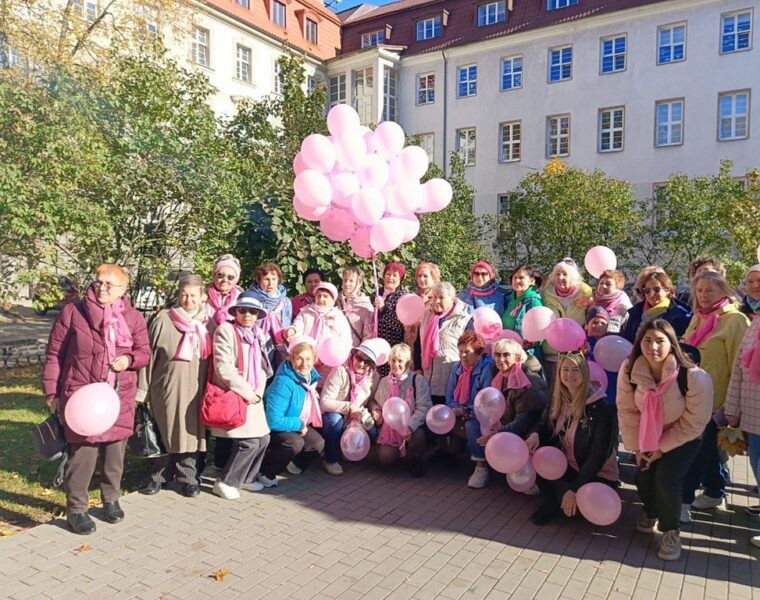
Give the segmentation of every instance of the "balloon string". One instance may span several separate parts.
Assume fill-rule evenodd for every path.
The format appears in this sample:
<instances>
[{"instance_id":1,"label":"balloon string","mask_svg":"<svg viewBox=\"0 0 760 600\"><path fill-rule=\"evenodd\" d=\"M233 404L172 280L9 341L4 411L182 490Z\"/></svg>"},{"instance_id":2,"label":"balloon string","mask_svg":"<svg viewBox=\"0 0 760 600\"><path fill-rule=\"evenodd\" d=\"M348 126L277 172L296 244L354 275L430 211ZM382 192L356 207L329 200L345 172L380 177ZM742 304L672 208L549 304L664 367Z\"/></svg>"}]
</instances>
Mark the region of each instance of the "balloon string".
<instances>
[{"instance_id":1,"label":"balloon string","mask_svg":"<svg viewBox=\"0 0 760 600\"><path fill-rule=\"evenodd\" d=\"M376 297L377 299L379 296L379 286L377 269L376 264L375 256L373 253L372 258L372 263L374 282ZM373 336L378 338L378 326L379 312L376 307L373 313Z\"/></svg>"}]
</instances>

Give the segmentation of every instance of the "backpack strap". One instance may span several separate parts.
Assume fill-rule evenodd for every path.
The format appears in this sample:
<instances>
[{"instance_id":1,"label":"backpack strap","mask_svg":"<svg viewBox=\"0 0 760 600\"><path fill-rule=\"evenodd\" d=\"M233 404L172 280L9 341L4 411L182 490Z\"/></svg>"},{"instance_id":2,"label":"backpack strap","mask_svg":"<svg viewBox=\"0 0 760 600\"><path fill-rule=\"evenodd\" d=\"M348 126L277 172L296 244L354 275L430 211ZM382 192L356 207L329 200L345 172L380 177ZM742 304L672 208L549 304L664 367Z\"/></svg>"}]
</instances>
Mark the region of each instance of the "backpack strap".
<instances>
[{"instance_id":1,"label":"backpack strap","mask_svg":"<svg viewBox=\"0 0 760 600\"><path fill-rule=\"evenodd\" d=\"M677 382L681 395L685 397L688 391L688 369L682 366L679 370L677 377Z\"/></svg>"}]
</instances>

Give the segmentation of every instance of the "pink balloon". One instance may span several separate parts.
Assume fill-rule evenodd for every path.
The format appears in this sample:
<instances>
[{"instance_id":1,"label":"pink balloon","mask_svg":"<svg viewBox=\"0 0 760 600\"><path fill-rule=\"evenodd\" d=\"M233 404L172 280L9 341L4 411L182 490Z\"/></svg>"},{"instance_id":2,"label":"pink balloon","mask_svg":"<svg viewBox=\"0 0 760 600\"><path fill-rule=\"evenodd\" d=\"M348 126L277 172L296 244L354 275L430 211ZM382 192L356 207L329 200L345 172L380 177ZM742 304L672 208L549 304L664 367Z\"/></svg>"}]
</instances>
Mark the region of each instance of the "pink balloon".
<instances>
[{"instance_id":1,"label":"pink balloon","mask_svg":"<svg viewBox=\"0 0 760 600\"><path fill-rule=\"evenodd\" d=\"M334 167L336 160L336 153L332 143L326 136L319 134L311 134L304 139L301 146L301 157L307 168L317 170L323 173L329 173Z\"/></svg>"},{"instance_id":2,"label":"pink balloon","mask_svg":"<svg viewBox=\"0 0 760 600\"><path fill-rule=\"evenodd\" d=\"M320 361L324 364L330 367L336 367L343 364L348 360L351 350L351 339L337 336L331 336L318 341L317 354Z\"/></svg>"},{"instance_id":3,"label":"pink balloon","mask_svg":"<svg viewBox=\"0 0 760 600\"><path fill-rule=\"evenodd\" d=\"M394 250L400 246L403 240L404 231L403 226L398 223L398 219L388 218L383 218L371 228L370 235L370 245L375 252L389 252Z\"/></svg>"},{"instance_id":4,"label":"pink balloon","mask_svg":"<svg viewBox=\"0 0 760 600\"><path fill-rule=\"evenodd\" d=\"M295 193L305 205L313 207L325 207L330 204L332 197L332 190L330 182L324 174L318 171L312 169L308 169L298 174L295 179L294 186Z\"/></svg>"},{"instance_id":5,"label":"pink balloon","mask_svg":"<svg viewBox=\"0 0 760 600\"><path fill-rule=\"evenodd\" d=\"M453 190L448 181L439 178L435 178L429 180L422 185L423 191L419 207L416 211L421 213L430 212L436 212L445 209L453 198Z\"/></svg>"},{"instance_id":6,"label":"pink balloon","mask_svg":"<svg viewBox=\"0 0 760 600\"><path fill-rule=\"evenodd\" d=\"M369 242L370 232L370 228L365 226L359 226L350 239L350 245L352 252L361 258L367 259L371 259L374 254Z\"/></svg>"},{"instance_id":7,"label":"pink balloon","mask_svg":"<svg viewBox=\"0 0 760 600\"><path fill-rule=\"evenodd\" d=\"M614 335L608 335L599 339L595 346L594 351L595 361L605 370L611 372L618 372L622 364L633 350L633 346L627 339Z\"/></svg>"},{"instance_id":8,"label":"pink balloon","mask_svg":"<svg viewBox=\"0 0 760 600\"><path fill-rule=\"evenodd\" d=\"M506 409L506 402L504 396L498 389L491 387L485 387L476 394L474 401L474 412L483 433L490 431L500 420Z\"/></svg>"},{"instance_id":9,"label":"pink balloon","mask_svg":"<svg viewBox=\"0 0 760 600\"><path fill-rule=\"evenodd\" d=\"M622 511L622 504L619 496L616 490L606 484L599 482L592 482L583 485L578 490L576 494L576 499L578 508L583 516L592 523L601 526L607 526L612 524L619 518Z\"/></svg>"},{"instance_id":10,"label":"pink balloon","mask_svg":"<svg viewBox=\"0 0 760 600\"><path fill-rule=\"evenodd\" d=\"M371 444L369 436L362 426L355 421L352 421L342 434L340 441L341 452L346 459L350 461L362 461L369 453Z\"/></svg>"},{"instance_id":11,"label":"pink balloon","mask_svg":"<svg viewBox=\"0 0 760 600\"><path fill-rule=\"evenodd\" d=\"M415 294L404 294L398 301L396 307L396 314L400 322L406 326L411 326L420 322L425 309L425 304L423 299L419 296Z\"/></svg>"},{"instance_id":12,"label":"pink balloon","mask_svg":"<svg viewBox=\"0 0 760 600\"><path fill-rule=\"evenodd\" d=\"M399 222L404 229L402 243L406 243L411 241L419 234L420 228L420 224L416 215L411 214L399 218Z\"/></svg>"},{"instance_id":13,"label":"pink balloon","mask_svg":"<svg viewBox=\"0 0 760 600\"><path fill-rule=\"evenodd\" d=\"M524 339L531 342L536 342L540 341L544 338L544 334L549 325L555 318L555 316L551 309L543 306L539 306L529 309L525 314L522 324L522 331Z\"/></svg>"},{"instance_id":14,"label":"pink balloon","mask_svg":"<svg viewBox=\"0 0 760 600\"><path fill-rule=\"evenodd\" d=\"M327 116L327 123L328 129L333 136L340 136L344 134L348 134L357 129L361 126L359 114L352 107L346 104L339 104L331 108Z\"/></svg>"},{"instance_id":15,"label":"pink balloon","mask_svg":"<svg viewBox=\"0 0 760 600\"><path fill-rule=\"evenodd\" d=\"M69 397L65 405L64 418L66 425L73 431L82 436L96 436L104 433L113 426L119 416L121 405L118 394L107 382L90 383L80 388Z\"/></svg>"},{"instance_id":16,"label":"pink balloon","mask_svg":"<svg viewBox=\"0 0 760 600\"><path fill-rule=\"evenodd\" d=\"M456 422L456 418L451 408L444 404L440 404L432 407L426 414L426 425L431 432L438 435L444 435L449 433L453 428Z\"/></svg>"},{"instance_id":17,"label":"pink balloon","mask_svg":"<svg viewBox=\"0 0 760 600\"><path fill-rule=\"evenodd\" d=\"M386 213L396 216L405 216L410 212L406 209L404 196L401 194L401 190L398 185L392 184L388 184L383 188L382 192L386 200Z\"/></svg>"},{"instance_id":18,"label":"pink balloon","mask_svg":"<svg viewBox=\"0 0 760 600\"><path fill-rule=\"evenodd\" d=\"M590 374L590 381L600 383L600 390L604 392L608 389L609 382L608 381L608 377L604 369L597 363L593 361L588 361L588 366Z\"/></svg>"},{"instance_id":19,"label":"pink balloon","mask_svg":"<svg viewBox=\"0 0 760 600\"><path fill-rule=\"evenodd\" d=\"M492 339L502 331L502 320L496 311L488 307L480 307L473 312L472 318L474 322L474 330L485 339Z\"/></svg>"},{"instance_id":20,"label":"pink balloon","mask_svg":"<svg viewBox=\"0 0 760 600\"><path fill-rule=\"evenodd\" d=\"M356 172L356 176L359 183L362 188L368 188L381 189L387 184L389 174L387 162L381 157L376 154L369 154L364 159Z\"/></svg>"},{"instance_id":21,"label":"pink balloon","mask_svg":"<svg viewBox=\"0 0 760 600\"><path fill-rule=\"evenodd\" d=\"M376 145L374 139L374 132L368 129L362 136L363 140L365 144L367 154L368 153L374 153L376 149Z\"/></svg>"},{"instance_id":22,"label":"pink balloon","mask_svg":"<svg viewBox=\"0 0 760 600\"><path fill-rule=\"evenodd\" d=\"M329 206L313 207L305 205L302 200L296 196L294 196L293 201L294 209L296 213L300 218L311 221L318 221L325 215L330 208Z\"/></svg>"},{"instance_id":23,"label":"pink balloon","mask_svg":"<svg viewBox=\"0 0 760 600\"><path fill-rule=\"evenodd\" d=\"M595 246L586 253L584 260L584 264L586 269L589 274L598 279L605 270L612 270L616 268L617 264L617 260L616 256L612 250L605 246Z\"/></svg>"},{"instance_id":24,"label":"pink balloon","mask_svg":"<svg viewBox=\"0 0 760 600\"><path fill-rule=\"evenodd\" d=\"M523 344L523 340L519 334L515 331L506 329L502 329L502 331L496 335L492 341L494 343L499 340L506 339L510 339L515 341L522 345Z\"/></svg>"},{"instance_id":25,"label":"pink balloon","mask_svg":"<svg viewBox=\"0 0 760 600\"><path fill-rule=\"evenodd\" d=\"M344 242L350 239L355 230L356 226L351 215L348 211L337 209L331 209L324 215L320 221L320 228L323 234L328 238L337 242Z\"/></svg>"},{"instance_id":26,"label":"pink balloon","mask_svg":"<svg viewBox=\"0 0 760 600\"><path fill-rule=\"evenodd\" d=\"M586 335L584 330L575 320L568 318L560 318L552 321L545 332L546 339L551 346L559 352L571 352L580 349L586 342Z\"/></svg>"},{"instance_id":27,"label":"pink balloon","mask_svg":"<svg viewBox=\"0 0 760 600\"><path fill-rule=\"evenodd\" d=\"M334 138L333 143L336 154L337 164L347 171L356 171L361 165L368 153L365 139L361 135L354 134L346 136L338 136Z\"/></svg>"},{"instance_id":28,"label":"pink balloon","mask_svg":"<svg viewBox=\"0 0 760 600\"><path fill-rule=\"evenodd\" d=\"M492 436L488 441L486 445L485 452L486 459L489 465L497 471L503 473L516 473L525 466L529 459L529 452L526 444L520 437L515 434L508 432L499 432Z\"/></svg>"},{"instance_id":29,"label":"pink balloon","mask_svg":"<svg viewBox=\"0 0 760 600\"><path fill-rule=\"evenodd\" d=\"M406 435L411 417L411 412L409 406L403 399L396 397L391 397L383 403L382 414L384 423L402 435Z\"/></svg>"},{"instance_id":30,"label":"pink balloon","mask_svg":"<svg viewBox=\"0 0 760 600\"><path fill-rule=\"evenodd\" d=\"M565 454L558 448L550 446L544 446L535 451L532 457L532 465L536 472L543 478L547 480L558 480L565 474L568 464Z\"/></svg>"},{"instance_id":31,"label":"pink balloon","mask_svg":"<svg viewBox=\"0 0 760 600\"><path fill-rule=\"evenodd\" d=\"M531 489L534 485L536 480L536 472L530 462L529 460L521 469L516 472L507 474L506 476L507 482L511 489L520 493L524 493Z\"/></svg>"},{"instance_id":32,"label":"pink balloon","mask_svg":"<svg viewBox=\"0 0 760 600\"><path fill-rule=\"evenodd\" d=\"M429 158L426 151L418 146L408 146L402 149L395 161L397 176L401 179L409 179L418 181L426 174L429 164Z\"/></svg>"},{"instance_id":33,"label":"pink balloon","mask_svg":"<svg viewBox=\"0 0 760 600\"><path fill-rule=\"evenodd\" d=\"M384 121L377 126L373 135L373 140L375 147L375 152L387 160L393 160L401 151L404 146L405 140L404 130L396 123L392 121Z\"/></svg>"},{"instance_id":34,"label":"pink balloon","mask_svg":"<svg viewBox=\"0 0 760 600\"><path fill-rule=\"evenodd\" d=\"M300 152L296 154L296 155L293 161L293 166L294 174L297 175L308 168L304 162Z\"/></svg>"},{"instance_id":35,"label":"pink balloon","mask_svg":"<svg viewBox=\"0 0 760 600\"><path fill-rule=\"evenodd\" d=\"M343 172L331 175L329 179L332 187L332 204L337 207L341 208L350 209L352 196L359 190L359 183L356 177L353 173Z\"/></svg>"},{"instance_id":36,"label":"pink balloon","mask_svg":"<svg viewBox=\"0 0 760 600\"><path fill-rule=\"evenodd\" d=\"M383 216L385 205L385 201L381 193L377 189L368 188L362 189L352 196L351 205L352 211L357 222L361 225L371 226L377 223Z\"/></svg>"}]
</instances>

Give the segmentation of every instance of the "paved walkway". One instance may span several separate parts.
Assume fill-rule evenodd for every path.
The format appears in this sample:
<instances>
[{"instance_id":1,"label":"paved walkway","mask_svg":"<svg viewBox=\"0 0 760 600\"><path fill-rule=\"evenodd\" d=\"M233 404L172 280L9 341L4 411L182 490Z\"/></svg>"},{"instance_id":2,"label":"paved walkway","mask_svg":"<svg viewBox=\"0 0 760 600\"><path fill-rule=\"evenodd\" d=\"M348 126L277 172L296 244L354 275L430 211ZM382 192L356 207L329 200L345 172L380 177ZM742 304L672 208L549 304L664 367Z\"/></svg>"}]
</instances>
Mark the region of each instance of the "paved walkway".
<instances>
[{"instance_id":1,"label":"paved walkway","mask_svg":"<svg viewBox=\"0 0 760 600\"><path fill-rule=\"evenodd\" d=\"M735 484L730 487L731 512L695 512L695 523L683 529L686 552L679 562L665 563L656 558L656 537L632 532L639 509L632 486L623 487L624 513L619 522L608 528L596 528L577 518L537 527L527 521L538 500L510 491L501 477L482 491L465 487L467 471L447 472L441 467L432 468L423 479L413 479L401 473L382 473L369 466L348 465L345 477L335 479L318 470L282 479L279 488L256 494L243 492L240 501L224 501L208 493L189 500L168 489L153 497L130 494L121 501L128 517L122 524L110 525L101 520L101 508L92 509L99 530L91 536L74 536L60 519L0 541L0 597L14 600L53 598L188 600L205 598L330 599L475 599L584 598L698 600L703 598L760 600L760 549L748 545L749 536L760 528L760 520L748 517L742 508L752 499L746 458L732 459ZM231 571L220 583L212 577L219 568Z\"/></svg>"}]
</instances>

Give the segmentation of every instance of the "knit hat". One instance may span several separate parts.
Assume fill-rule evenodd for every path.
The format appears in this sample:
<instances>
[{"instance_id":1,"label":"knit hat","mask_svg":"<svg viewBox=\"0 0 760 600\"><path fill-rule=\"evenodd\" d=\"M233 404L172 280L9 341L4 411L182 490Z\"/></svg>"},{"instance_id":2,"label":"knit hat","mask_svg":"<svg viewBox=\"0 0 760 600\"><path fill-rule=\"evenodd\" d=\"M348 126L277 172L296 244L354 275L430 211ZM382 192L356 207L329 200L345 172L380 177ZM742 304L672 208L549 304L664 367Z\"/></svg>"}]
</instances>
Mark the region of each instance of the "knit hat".
<instances>
[{"instance_id":1,"label":"knit hat","mask_svg":"<svg viewBox=\"0 0 760 600\"><path fill-rule=\"evenodd\" d=\"M381 338L372 338L365 340L353 350L361 352L364 354L374 362L376 366L381 366L387 363L390 352L390 346L387 341Z\"/></svg>"},{"instance_id":2,"label":"knit hat","mask_svg":"<svg viewBox=\"0 0 760 600\"><path fill-rule=\"evenodd\" d=\"M311 345L316 354L317 348L317 343L312 337L304 335L296 335L289 340L288 345L288 352L291 352L295 346L299 344L304 343Z\"/></svg>"},{"instance_id":3,"label":"knit hat","mask_svg":"<svg viewBox=\"0 0 760 600\"><path fill-rule=\"evenodd\" d=\"M236 303L228 308L228 312L233 316L238 308L244 308L255 309L258 314L258 318L262 318L266 317L267 311L265 307L253 292L247 291L241 294L237 299Z\"/></svg>"},{"instance_id":4,"label":"knit hat","mask_svg":"<svg viewBox=\"0 0 760 600\"><path fill-rule=\"evenodd\" d=\"M231 254L225 254L220 256L214 261L213 270L214 277L218 272L220 270L225 267L232 269L236 276L236 282L239 280L241 273L240 261Z\"/></svg>"},{"instance_id":5,"label":"knit hat","mask_svg":"<svg viewBox=\"0 0 760 600\"><path fill-rule=\"evenodd\" d=\"M593 306L587 310L586 314L586 318L585 322L588 323L595 318L602 318L609 323L610 319L610 315L608 311L604 308L600 306Z\"/></svg>"},{"instance_id":6,"label":"knit hat","mask_svg":"<svg viewBox=\"0 0 760 600\"><path fill-rule=\"evenodd\" d=\"M406 271L405 267L401 263L393 262L389 262L385 267L383 273L383 277L390 270L394 270L398 272L401 280L403 281Z\"/></svg>"},{"instance_id":7,"label":"knit hat","mask_svg":"<svg viewBox=\"0 0 760 600\"><path fill-rule=\"evenodd\" d=\"M472 266L470 274L471 279L476 269L481 268L487 271L491 280L495 279L495 273L492 265L487 261L483 260L479 260Z\"/></svg>"},{"instance_id":8,"label":"knit hat","mask_svg":"<svg viewBox=\"0 0 760 600\"><path fill-rule=\"evenodd\" d=\"M338 291L335 285L329 282L323 282L318 283L320 284L314 289L314 294L321 290L326 291L330 294L334 302L337 301L338 295Z\"/></svg>"},{"instance_id":9,"label":"knit hat","mask_svg":"<svg viewBox=\"0 0 760 600\"><path fill-rule=\"evenodd\" d=\"M760 264L756 264L751 267L750 268L745 275L745 280L751 273L756 272L760 272Z\"/></svg>"}]
</instances>

